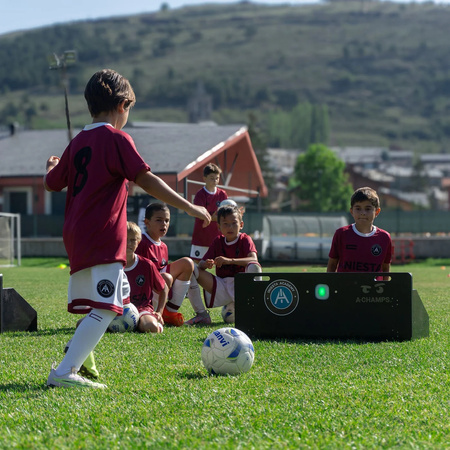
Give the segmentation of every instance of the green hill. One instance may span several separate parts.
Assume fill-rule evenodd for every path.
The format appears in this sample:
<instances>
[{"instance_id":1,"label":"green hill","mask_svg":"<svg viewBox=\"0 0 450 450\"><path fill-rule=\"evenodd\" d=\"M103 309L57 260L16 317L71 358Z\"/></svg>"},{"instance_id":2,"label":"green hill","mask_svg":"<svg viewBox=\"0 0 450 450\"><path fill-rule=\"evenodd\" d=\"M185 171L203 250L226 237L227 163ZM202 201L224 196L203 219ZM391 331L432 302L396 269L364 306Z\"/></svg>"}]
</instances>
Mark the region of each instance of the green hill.
<instances>
[{"instance_id":1,"label":"green hill","mask_svg":"<svg viewBox=\"0 0 450 450\"><path fill-rule=\"evenodd\" d=\"M59 72L48 70L47 55L74 48L78 53L78 63L70 69L70 106L73 124L82 125L89 120L81 93L87 80L94 71L104 67L114 68L128 77L135 88L138 102L132 114L132 120L187 120L186 104L198 81L202 80L208 93L213 96L214 118L219 123L247 121L248 111L254 111L263 124L267 113L275 109L289 110L299 102L327 104L330 113L331 145L381 145L413 149L419 152L446 151L450 136L450 42L447 36L447 28L450 21L450 7L436 4L405 4L371 1L334 1L330 3L301 6L264 6L245 2L232 5L206 5L112 19L78 22L0 36L0 87L0 124L19 119L35 128L65 127L64 106Z\"/></svg>"}]
</instances>

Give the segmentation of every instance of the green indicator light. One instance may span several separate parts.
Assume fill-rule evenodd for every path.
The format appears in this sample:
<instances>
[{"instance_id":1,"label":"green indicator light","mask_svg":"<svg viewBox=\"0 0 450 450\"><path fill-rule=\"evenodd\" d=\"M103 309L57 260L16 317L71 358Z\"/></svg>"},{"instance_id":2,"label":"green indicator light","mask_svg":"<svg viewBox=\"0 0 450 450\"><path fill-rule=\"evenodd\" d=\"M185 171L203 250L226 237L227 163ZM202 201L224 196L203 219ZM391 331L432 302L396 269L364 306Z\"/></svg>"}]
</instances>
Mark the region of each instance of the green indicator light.
<instances>
[{"instance_id":1,"label":"green indicator light","mask_svg":"<svg viewBox=\"0 0 450 450\"><path fill-rule=\"evenodd\" d=\"M316 299L321 300L327 300L329 297L329 286L324 284L320 284L315 286L315 295Z\"/></svg>"}]
</instances>

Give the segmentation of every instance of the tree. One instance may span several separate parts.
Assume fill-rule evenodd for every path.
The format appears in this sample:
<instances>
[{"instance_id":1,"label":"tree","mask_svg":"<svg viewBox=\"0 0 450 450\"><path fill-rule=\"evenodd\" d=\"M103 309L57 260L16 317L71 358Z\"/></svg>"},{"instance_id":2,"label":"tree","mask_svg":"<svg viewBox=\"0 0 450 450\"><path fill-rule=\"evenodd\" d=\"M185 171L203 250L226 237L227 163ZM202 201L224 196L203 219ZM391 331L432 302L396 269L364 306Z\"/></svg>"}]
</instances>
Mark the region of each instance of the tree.
<instances>
[{"instance_id":1,"label":"tree","mask_svg":"<svg viewBox=\"0 0 450 450\"><path fill-rule=\"evenodd\" d=\"M296 162L293 175L290 180L290 188L294 191L301 201L300 209L306 211L324 212L339 211L347 211L349 207L350 198L353 192L352 187L345 172L345 163L336 156L330 149L323 145L319 144L314 144L309 146L307 151L299 156Z\"/></svg>"}]
</instances>

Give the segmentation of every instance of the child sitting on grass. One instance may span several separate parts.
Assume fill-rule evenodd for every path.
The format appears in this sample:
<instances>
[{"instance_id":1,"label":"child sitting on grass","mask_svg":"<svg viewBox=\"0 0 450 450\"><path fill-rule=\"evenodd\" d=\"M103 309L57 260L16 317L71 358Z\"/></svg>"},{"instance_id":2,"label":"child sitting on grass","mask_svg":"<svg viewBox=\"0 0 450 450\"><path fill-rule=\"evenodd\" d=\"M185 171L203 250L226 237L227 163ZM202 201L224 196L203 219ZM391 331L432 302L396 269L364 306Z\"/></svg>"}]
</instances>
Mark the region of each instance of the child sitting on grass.
<instances>
[{"instance_id":1,"label":"child sitting on grass","mask_svg":"<svg viewBox=\"0 0 450 450\"><path fill-rule=\"evenodd\" d=\"M179 311L190 284L190 280L194 269L194 263L188 256L169 263L169 258L167 245L160 239L167 234L170 223L170 210L166 204L158 202L154 202L147 206L144 220L146 231L142 233L142 239L137 248L136 253L148 259L154 263L164 279L170 290L169 294L169 298L162 312L162 317L165 323L175 326L182 326L184 323L184 317ZM193 303L194 310L204 310L202 299L197 300L197 306ZM159 301L158 296L154 294L153 301L154 305Z\"/></svg>"},{"instance_id":2,"label":"child sitting on grass","mask_svg":"<svg viewBox=\"0 0 450 450\"><path fill-rule=\"evenodd\" d=\"M222 235L215 238L208 250L194 271L198 284L203 287L204 291L205 304L207 308L220 307L230 304L230 311L234 310L234 275L241 272L261 273L262 269L258 261L256 247L251 237L240 231L243 227L242 212L237 206L226 205L219 208L217 214L217 220ZM186 325L194 325L200 323L195 317L186 323ZM215 267L216 276L206 270Z\"/></svg>"},{"instance_id":3,"label":"child sitting on grass","mask_svg":"<svg viewBox=\"0 0 450 450\"><path fill-rule=\"evenodd\" d=\"M141 230L137 224L133 222L127 222L127 263L125 267L125 271L130 285L130 301L137 307L139 314L138 331L144 332L159 333L163 331L163 327L164 321L162 317L162 312L166 303L169 289L164 279L159 272L153 262L143 257L136 254L135 252L142 238ZM159 297L158 305L155 311L152 299L154 291Z\"/></svg>"}]
</instances>

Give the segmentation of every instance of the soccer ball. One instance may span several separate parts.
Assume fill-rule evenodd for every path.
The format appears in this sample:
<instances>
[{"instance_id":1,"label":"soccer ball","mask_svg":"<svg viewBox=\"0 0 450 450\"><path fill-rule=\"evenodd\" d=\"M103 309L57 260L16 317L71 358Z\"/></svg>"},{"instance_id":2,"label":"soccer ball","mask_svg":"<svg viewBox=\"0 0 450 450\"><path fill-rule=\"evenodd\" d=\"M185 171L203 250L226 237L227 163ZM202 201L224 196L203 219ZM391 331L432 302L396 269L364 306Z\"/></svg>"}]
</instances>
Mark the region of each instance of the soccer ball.
<instances>
[{"instance_id":1,"label":"soccer ball","mask_svg":"<svg viewBox=\"0 0 450 450\"><path fill-rule=\"evenodd\" d=\"M233 375L249 371L252 366L254 359L254 348L252 342L245 333L235 328L220 328L209 335L204 342L201 353L203 364L210 374L216 375L217 374L224 375L228 374Z\"/></svg>"},{"instance_id":2,"label":"soccer ball","mask_svg":"<svg viewBox=\"0 0 450 450\"><path fill-rule=\"evenodd\" d=\"M224 321L224 322L229 324L235 322L235 304L236 303L232 302L222 307L221 314Z\"/></svg>"},{"instance_id":3,"label":"soccer ball","mask_svg":"<svg viewBox=\"0 0 450 450\"><path fill-rule=\"evenodd\" d=\"M117 316L113 319L108 328L109 332L117 332L121 333L130 331L134 331L137 327L139 319L139 313L135 305L130 303L123 306L123 313L121 316Z\"/></svg>"},{"instance_id":4,"label":"soccer ball","mask_svg":"<svg viewBox=\"0 0 450 450\"><path fill-rule=\"evenodd\" d=\"M234 200L230 199L224 199L219 205L219 207L228 206L237 206L237 204Z\"/></svg>"}]
</instances>

